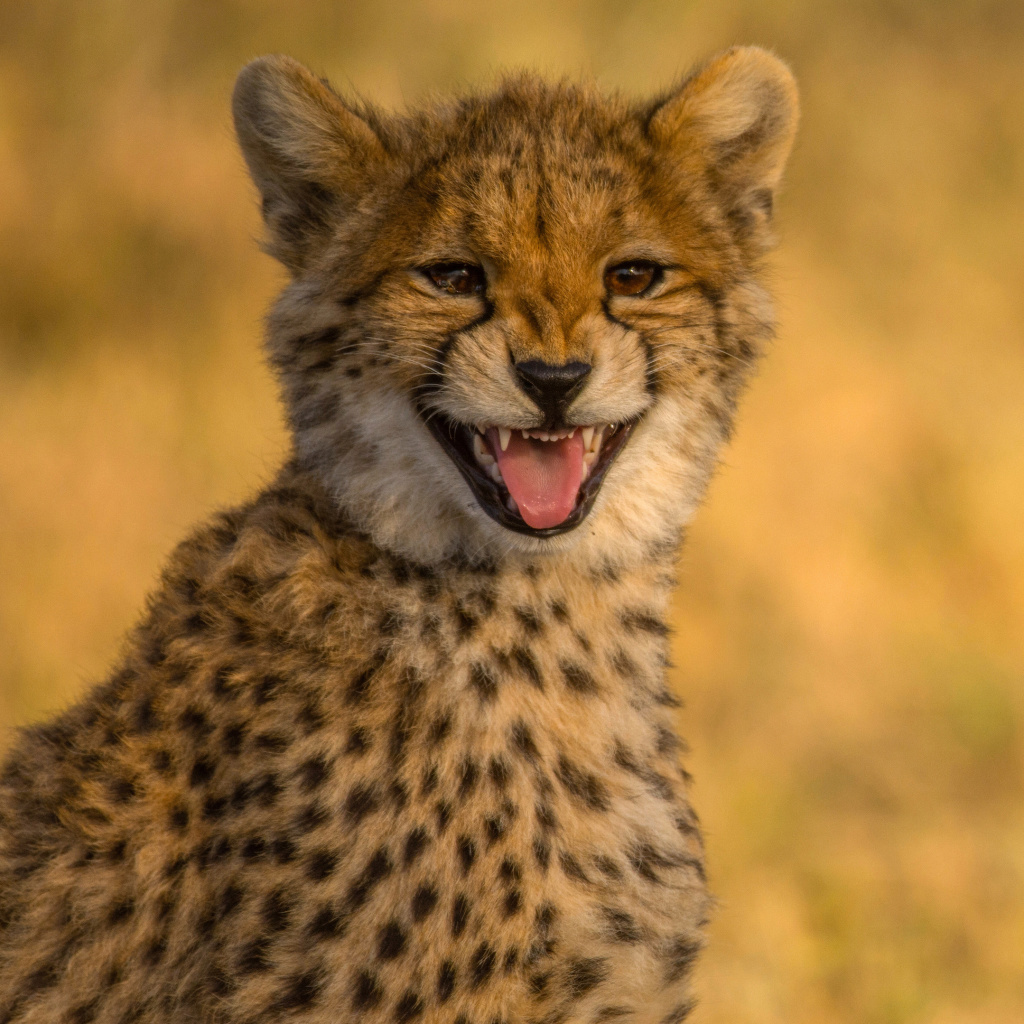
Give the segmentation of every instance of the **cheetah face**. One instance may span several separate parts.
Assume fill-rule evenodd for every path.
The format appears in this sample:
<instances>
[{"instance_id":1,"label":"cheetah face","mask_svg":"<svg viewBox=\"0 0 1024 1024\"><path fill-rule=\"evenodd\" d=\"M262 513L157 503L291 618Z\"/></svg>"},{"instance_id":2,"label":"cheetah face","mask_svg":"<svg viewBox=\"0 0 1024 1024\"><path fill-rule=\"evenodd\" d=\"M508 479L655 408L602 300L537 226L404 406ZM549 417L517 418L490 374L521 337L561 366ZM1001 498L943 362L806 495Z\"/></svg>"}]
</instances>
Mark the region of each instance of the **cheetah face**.
<instances>
[{"instance_id":1,"label":"cheetah face","mask_svg":"<svg viewBox=\"0 0 1024 1024\"><path fill-rule=\"evenodd\" d=\"M508 81L491 95L400 117L346 104L322 82L285 57L249 64L235 88L235 120L244 153L262 197L270 249L294 275L271 317L270 346L294 429L297 455L324 478L353 517L386 546L491 552L559 550L581 535L608 552L672 541L696 505L729 429L736 396L772 323L756 271L769 240L771 201L794 132L795 95L789 70L764 51L743 48L723 55L669 96L643 105L526 77Z\"/></svg>"},{"instance_id":2,"label":"cheetah face","mask_svg":"<svg viewBox=\"0 0 1024 1024\"><path fill-rule=\"evenodd\" d=\"M583 338L584 358L552 363L539 358L516 358L516 353L533 357L530 345L508 343L518 335L514 321L500 327L509 356L508 366L489 359L487 342L478 346L477 365L473 365L474 355L450 350L421 388L419 408L426 424L467 482L483 511L502 526L522 534L547 538L576 528L591 511L607 472L642 416L642 405L617 422L580 420L577 409L587 412L587 389L595 364L603 361L591 338ZM422 275L438 289L449 295L487 295L485 269L469 264L442 264L427 268ZM642 296L664 276L663 268L648 261L634 261L609 268L603 276L609 295ZM490 376L497 378L495 394L482 396L477 388L465 389L465 382ZM463 398L454 413L437 400L447 392ZM445 377L444 364L449 359L465 362L451 381ZM493 299L484 306L487 319L495 315L497 303ZM539 323L537 315L518 294L519 304ZM513 392L514 408L500 389ZM474 331L483 325L480 318L472 323ZM504 419L494 423L493 409ZM554 359L564 358L556 346ZM548 312L558 316L553 305Z\"/></svg>"}]
</instances>

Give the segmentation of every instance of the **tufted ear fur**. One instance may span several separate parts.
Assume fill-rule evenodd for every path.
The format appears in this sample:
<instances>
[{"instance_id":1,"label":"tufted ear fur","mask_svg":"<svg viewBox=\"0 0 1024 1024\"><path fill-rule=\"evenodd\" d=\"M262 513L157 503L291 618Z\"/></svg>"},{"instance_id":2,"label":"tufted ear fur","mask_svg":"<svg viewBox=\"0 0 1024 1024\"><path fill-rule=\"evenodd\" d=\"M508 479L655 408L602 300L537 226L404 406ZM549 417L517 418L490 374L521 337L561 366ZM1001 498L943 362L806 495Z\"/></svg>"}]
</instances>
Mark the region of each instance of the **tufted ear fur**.
<instances>
[{"instance_id":1,"label":"tufted ear fur","mask_svg":"<svg viewBox=\"0 0 1024 1024\"><path fill-rule=\"evenodd\" d=\"M258 58L244 67L237 78L233 96L233 116L240 145L252 177L261 194L263 215L269 233L268 250L296 275L303 270L310 256L328 238L333 217L351 207L371 184L374 169L381 165L385 156L381 141L364 118L347 106L330 87L297 62L283 55Z\"/></svg>"},{"instance_id":2,"label":"tufted ear fur","mask_svg":"<svg viewBox=\"0 0 1024 1024\"><path fill-rule=\"evenodd\" d=\"M667 147L697 152L726 199L730 214L745 228L771 217L773 198L794 140L798 118L798 93L792 73L782 61L759 47L736 47L717 57L686 81L680 90L659 105L650 121L651 136Z\"/></svg>"}]
</instances>

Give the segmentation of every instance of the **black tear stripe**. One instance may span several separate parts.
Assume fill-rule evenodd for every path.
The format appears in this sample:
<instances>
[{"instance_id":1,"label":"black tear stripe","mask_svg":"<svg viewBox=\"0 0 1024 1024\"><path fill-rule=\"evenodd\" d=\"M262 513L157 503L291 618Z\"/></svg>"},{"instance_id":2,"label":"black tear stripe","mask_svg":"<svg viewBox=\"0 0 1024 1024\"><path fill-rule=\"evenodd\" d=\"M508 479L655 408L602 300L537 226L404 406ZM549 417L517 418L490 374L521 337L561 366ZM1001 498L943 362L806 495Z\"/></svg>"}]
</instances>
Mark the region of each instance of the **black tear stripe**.
<instances>
[{"instance_id":1,"label":"black tear stripe","mask_svg":"<svg viewBox=\"0 0 1024 1024\"><path fill-rule=\"evenodd\" d=\"M443 383L447 360L451 351L461 336L488 322L494 316L494 304L484 296L484 309L480 316L450 333L439 347L433 361L433 366L424 376L423 382L414 390L417 408L422 418L426 419L429 414L427 407L429 397L439 392Z\"/></svg>"},{"instance_id":2,"label":"black tear stripe","mask_svg":"<svg viewBox=\"0 0 1024 1024\"><path fill-rule=\"evenodd\" d=\"M656 366L654 344L648 336L636 327L625 322L612 314L607 297L602 302L602 310L608 320L631 334L636 336L645 356L645 389L652 398L656 397L660 389L660 376Z\"/></svg>"}]
</instances>

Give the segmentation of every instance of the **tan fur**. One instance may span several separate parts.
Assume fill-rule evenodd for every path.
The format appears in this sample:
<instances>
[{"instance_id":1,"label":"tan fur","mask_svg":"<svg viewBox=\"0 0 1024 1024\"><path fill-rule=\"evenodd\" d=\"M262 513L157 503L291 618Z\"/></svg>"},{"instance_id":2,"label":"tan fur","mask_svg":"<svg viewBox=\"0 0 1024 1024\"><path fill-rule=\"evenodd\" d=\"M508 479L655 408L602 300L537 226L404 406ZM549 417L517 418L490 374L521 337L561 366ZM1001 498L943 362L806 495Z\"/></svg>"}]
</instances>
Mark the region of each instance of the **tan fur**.
<instances>
[{"instance_id":1,"label":"tan fur","mask_svg":"<svg viewBox=\"0 0 1024 1024\"><path fill-rule=\"evenodd\" d=\"M665 619L679 537L700 498L730 424L736 397L773 323L758 276L775 190L796 124L795 89L786 67L761 50L727 52L666 97L644 106L522 76L485 95L398 117L347 104L292 60L265 58L242 71L234 99L239 138L264 202L269 248L294 274L270 317L269 348L294 429L294 454L273 485L245 507L216 517L177 549L113 677L59 719L23 732L0 781L0 1022L450 1021L465 1024L626 1021L675 1024L692 1008L689 976L708 909L702 848L673 729ZM489 519L423 421L436 412L464 423L536 427L539 412L513 381L510 358L592 362L572 423L640 420L582 526L557 538L524 537ZM604 295L603 268L636 257L669 265L662 288L645 301ZM488 291L478 299L433 294L416 269L438 261L471 260L487 270Z\"/></svg>"}]
</instances>

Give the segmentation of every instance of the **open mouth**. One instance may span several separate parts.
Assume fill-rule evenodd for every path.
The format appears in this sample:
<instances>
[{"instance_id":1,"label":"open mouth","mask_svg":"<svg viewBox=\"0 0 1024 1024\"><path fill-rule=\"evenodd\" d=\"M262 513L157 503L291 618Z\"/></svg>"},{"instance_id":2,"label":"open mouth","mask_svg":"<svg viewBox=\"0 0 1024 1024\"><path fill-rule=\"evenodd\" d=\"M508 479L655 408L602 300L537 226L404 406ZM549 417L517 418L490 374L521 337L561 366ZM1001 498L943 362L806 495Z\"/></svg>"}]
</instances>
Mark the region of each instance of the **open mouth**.
<instances>
[{"instance_id":1,"label":"open mouth","mask_svg":"<svg viewBox=\"0 0 1024 1024\"><path fill-rule=\"evenodd\" d=\"M637 421L570 427L559 430L525 429L491 426L484 429L462 424L434 411L426 417L429 428L465 478L484 511L503 526L525 535L545 537L565 533L579 525L590 511L610 465L624 445Z\"/></svg>"}]
</instances>

